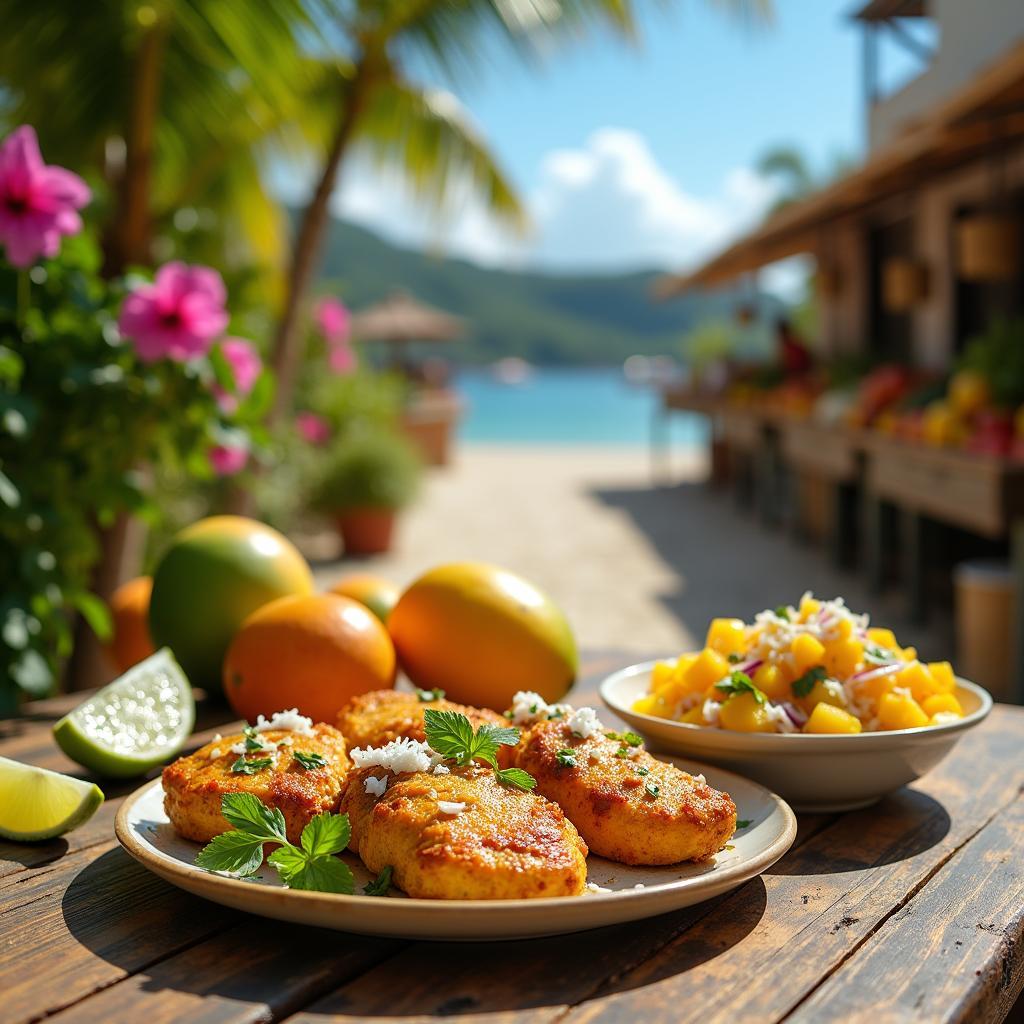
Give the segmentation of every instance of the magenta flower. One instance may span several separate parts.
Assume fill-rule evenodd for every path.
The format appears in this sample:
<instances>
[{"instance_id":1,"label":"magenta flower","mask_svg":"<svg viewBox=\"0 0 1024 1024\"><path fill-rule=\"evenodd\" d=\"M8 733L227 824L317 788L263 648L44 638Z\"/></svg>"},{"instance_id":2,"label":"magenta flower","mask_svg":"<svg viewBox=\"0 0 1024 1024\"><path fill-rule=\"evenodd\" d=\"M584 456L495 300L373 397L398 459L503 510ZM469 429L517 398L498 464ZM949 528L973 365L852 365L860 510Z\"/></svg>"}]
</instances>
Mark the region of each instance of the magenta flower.
<instances>
[{"instance_id":1,"label":"magenta flower","mask_svg":"<svg viewBox=\"0 0 1024 1024\"><path fill-rule=\"evenodd\" d=\"M262 361L252 344L244 339L230 337L223 340L220 345L220 350L231 369L234 381L234 393L229 393L215 383L212 390L222 411L230 414L237 409L239 399L248 395L252 390L262 370Z\"/></svg>"},{"instance_id":2,"label":"magenta flower","mask_svg":"<svg viewBox=\"0 0 1024 1024\"><path fill-rule=\"evenodd\" d=\"M180 362L206 353L212 344L224 331L229 319L225 308L226 292L220 274L210 268L171 262L157 270L154 283L141 286L129 294L123 305L118 323L122 334L133 341L140 360L150 363L165 357Z\"/></svg>"},{"instance_id":3,"label":"magenta flower","mask_svg":"<svg viewBox=\"0 0 1024 1024\"><path fill-rule=\"evenodd\" d=\"M339 300L332 298L326 298L321 300L316 309L315 316L319 330L330 345L342 344L348 340L350 325L350 315L348 309Z\"/></svg>"},{"instance_id":4,"label":"magenta flower","mask_svg":"<svg viewBox=\"0 0 1024 1024\"><path fill-rule=\"evenodd\" d=\"M220 476L231 476L243 471L248 461L248 450L244 445L217 445L210 449L208 455L209 461L216 474Z\"/></svg>"},{"instance_id":5,"label":"magenta flower","mask_svg":"<svg viewBox=\"0 0 1024 1024\"><path fill-rule=\"evenodd\" d=\"M314 445L323 445L330 439L331 433L330 423L323 417L311 412L302 412L296 415L296 426L300 435L307 442Z\"/></svg>"},{"instance_id":6,"label":"magenta flower","mask_svg":"<svg viewBox=\"0 0 1024 1024\"><path fill-rule=\"evenodd\" d=\"M346 343L332 345L328 358L328 364L333 373L342 376L348 376L357 369L357 358L353 349Z\"/></svg>"},{"instance_id":7,"label":"magenta flower","mask_svg":"<svg viewBox=\"0 0 1024 1024\"><path fill-rule=\"evenodd\" d=\"M17 268L27 268L41 256L51 258L58 255L61 237L77 234L82 229L82 221L77 211L89 202L92 194L82 179L64 168L43 164L35 130L26 124L14 130L0 145L0 239L10 263Z\"/></svg>"}]
</instances>

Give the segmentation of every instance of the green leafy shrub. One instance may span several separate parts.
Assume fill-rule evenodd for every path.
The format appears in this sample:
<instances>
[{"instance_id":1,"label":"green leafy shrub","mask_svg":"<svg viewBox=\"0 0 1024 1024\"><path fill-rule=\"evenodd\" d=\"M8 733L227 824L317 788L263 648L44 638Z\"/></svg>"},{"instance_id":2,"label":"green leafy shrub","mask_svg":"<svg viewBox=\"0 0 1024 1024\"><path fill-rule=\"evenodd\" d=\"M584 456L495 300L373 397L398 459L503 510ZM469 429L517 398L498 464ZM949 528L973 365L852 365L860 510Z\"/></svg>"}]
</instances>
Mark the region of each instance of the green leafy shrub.
<instances>
[{"instance_id":1,"label":"green leafy shrub","mask_svg":"<svg viewBox=\"0 0 1024 1024\"><path fill-rule=\"evenodd\" d=\"M337 439L325 457L311 496L311 504L322 512L333 513L355 508L384 508L399 509L409 504L415 496L421 472L421 463L411 443L395 431L376 427L351 431Z\"/></svg>"},{"instance_id":2,"label":"green leafy shrub","mask_svg":"<svg viewBox=\"0 0 1024 1024\"><path fill-rule=\"evenodd\" d=\"M996 406L1011 409L1024 404L1024 318L1010 319L1000 318L995 320L984 334L969 340L959 362L959 368L978 372L988 380Z\"/></svg>"}]
</instances>

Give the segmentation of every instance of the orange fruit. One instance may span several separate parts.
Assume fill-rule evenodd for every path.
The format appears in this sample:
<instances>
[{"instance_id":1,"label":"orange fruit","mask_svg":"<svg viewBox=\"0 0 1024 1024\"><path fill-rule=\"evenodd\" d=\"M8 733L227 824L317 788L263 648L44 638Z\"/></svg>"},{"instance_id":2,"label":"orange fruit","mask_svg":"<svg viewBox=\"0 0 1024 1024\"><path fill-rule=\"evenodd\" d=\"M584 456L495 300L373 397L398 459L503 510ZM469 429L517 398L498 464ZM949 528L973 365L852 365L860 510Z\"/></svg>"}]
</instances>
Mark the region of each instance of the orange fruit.
<instances>
[{"instance_id":1,"label":"orange fruit","mask_svg":"<svg viewBox=\"0 0 1024 1024\"><path fill-rule=\"evenodd\" d=\"M399 598L401 592L399 587L386 579L369 574L355 574L346 577L329 588L329 592L355 600L369 608L382 622L386 623L389 615Z\"/></svg>"},{"instance_id":2,"label":"orange fruit","mask_svg":"<svg viewBox=\"0 0 1024 1024\"><path fill-rule=\"evenodd\" d=\"M575 640L564 614L543 592L524 579L502 568L480 563L457 563L437 567L418 579L405 591L389 617L388 625L402 668L418 688L443 688L450 700L500 710L508 709L517 690L533 690L550 702L562 699L576 677L578 662Z\"/></svg>"},{"instance_id":3,"label":"orange fruit","mask_svg":"<svg viewBox=\"0 0 1024 1024\"><path fill-rule=\"evenodd\" d=\"M126 581L115 590L109 602L113 628L111 638L107 646L107 652L118 673L123 673L155 652L149 629L148 619L152 580L148 575Z\"/></svg>"},{"instance_id":4,"label":"orange fruit","mask_svg":"<svg viewBox=\"0 0 1024 1024\"><path fill-rule=\"evenodd\" d=\"M215 693L220 692L224 654L242 622L256 609L284 595L313 593L313 576L304 558L284 535L260 522L239 516L216 516L199 521L178 533L163 555L154 573L149 619L152 638L157 647L169 646L192 683Z\"/></svg>"},{"instance_id":5,"label":"orange fruit","mask_svg":"<svg viewBox=\"0 0 1024 1024\"><path fill-rule=\"evenodd\" d=\"M338 711L351 697L377 689L394 686L397 657L385 627L366 607L351 599L333 594L285 596L260 608L246 619L231 643L224 662L224 690L234 711L249 721L294 707L315 721L334 722Z\"/></svg>"}]
</instances>

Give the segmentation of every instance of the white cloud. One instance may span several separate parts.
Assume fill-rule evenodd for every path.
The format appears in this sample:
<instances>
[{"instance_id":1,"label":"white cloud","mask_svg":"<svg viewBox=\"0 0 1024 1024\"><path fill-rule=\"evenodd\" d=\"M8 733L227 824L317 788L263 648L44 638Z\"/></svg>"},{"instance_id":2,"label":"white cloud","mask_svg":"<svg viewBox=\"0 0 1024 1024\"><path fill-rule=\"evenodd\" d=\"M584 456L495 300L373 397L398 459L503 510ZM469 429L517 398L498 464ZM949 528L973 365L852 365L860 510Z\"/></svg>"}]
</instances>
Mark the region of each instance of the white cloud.
<instances>
[{"instance_id":1,"label":"white cloud","mask_svg":"<svg viewBox=\"0 0 1024 1024\"><path fill-rule=\"evenodd\" d=\"M538 184L525 198L533 227L528 239L517 238L496 223L464 183L454 182L446 215L440 220L410 196L399 175L357 159L349 163L331 203L335 213L361 223L402 244L437 249L489 265L541 266L553 269L612 270L646 267L685 269L713 253L735 235L754 225L771 202L774 186L749 168L737 167L725 175L720 189L713 195L697 196L658 162L642 134L627 129L607 127L594 132L581 147L554 150L545 156L538 171Z\"/></svg>"}]
</instances>

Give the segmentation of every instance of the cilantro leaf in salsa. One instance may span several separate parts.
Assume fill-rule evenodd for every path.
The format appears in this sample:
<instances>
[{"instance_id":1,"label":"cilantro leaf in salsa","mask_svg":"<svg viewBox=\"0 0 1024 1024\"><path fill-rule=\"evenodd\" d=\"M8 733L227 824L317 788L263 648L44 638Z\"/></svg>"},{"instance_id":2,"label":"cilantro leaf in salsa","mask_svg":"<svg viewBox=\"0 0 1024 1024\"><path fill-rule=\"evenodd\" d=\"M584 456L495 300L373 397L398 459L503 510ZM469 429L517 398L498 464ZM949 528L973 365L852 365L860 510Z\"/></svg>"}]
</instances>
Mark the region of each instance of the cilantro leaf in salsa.
<instances>
[{"instance_id":1,"label":"cilantro leaf in salsa","mask_svg":"<svg viewBox=\"0 0 1024 1024\"><path fill-rule=\"evenodd\" d=\"M716 684L715 688L727 696L732 696L747 692L752 694L757 704L762 705L766 702L766 695L755 686L747 674L739 671L733 671L729 678Z\"/></svg>"},{"instance_id":2,"label":"cilantro leaf in salsa","mask_svg":"<svg viewBox=\"0 0 1024 1024\"><path fill-rule=\"evenodd\" d=\"M813 689L816 683L824 681L827 677L827 672L821 665L810 669L792 683L791 688L794 695L800 698L807 697Z\"/></svg>"}]
</instances>

